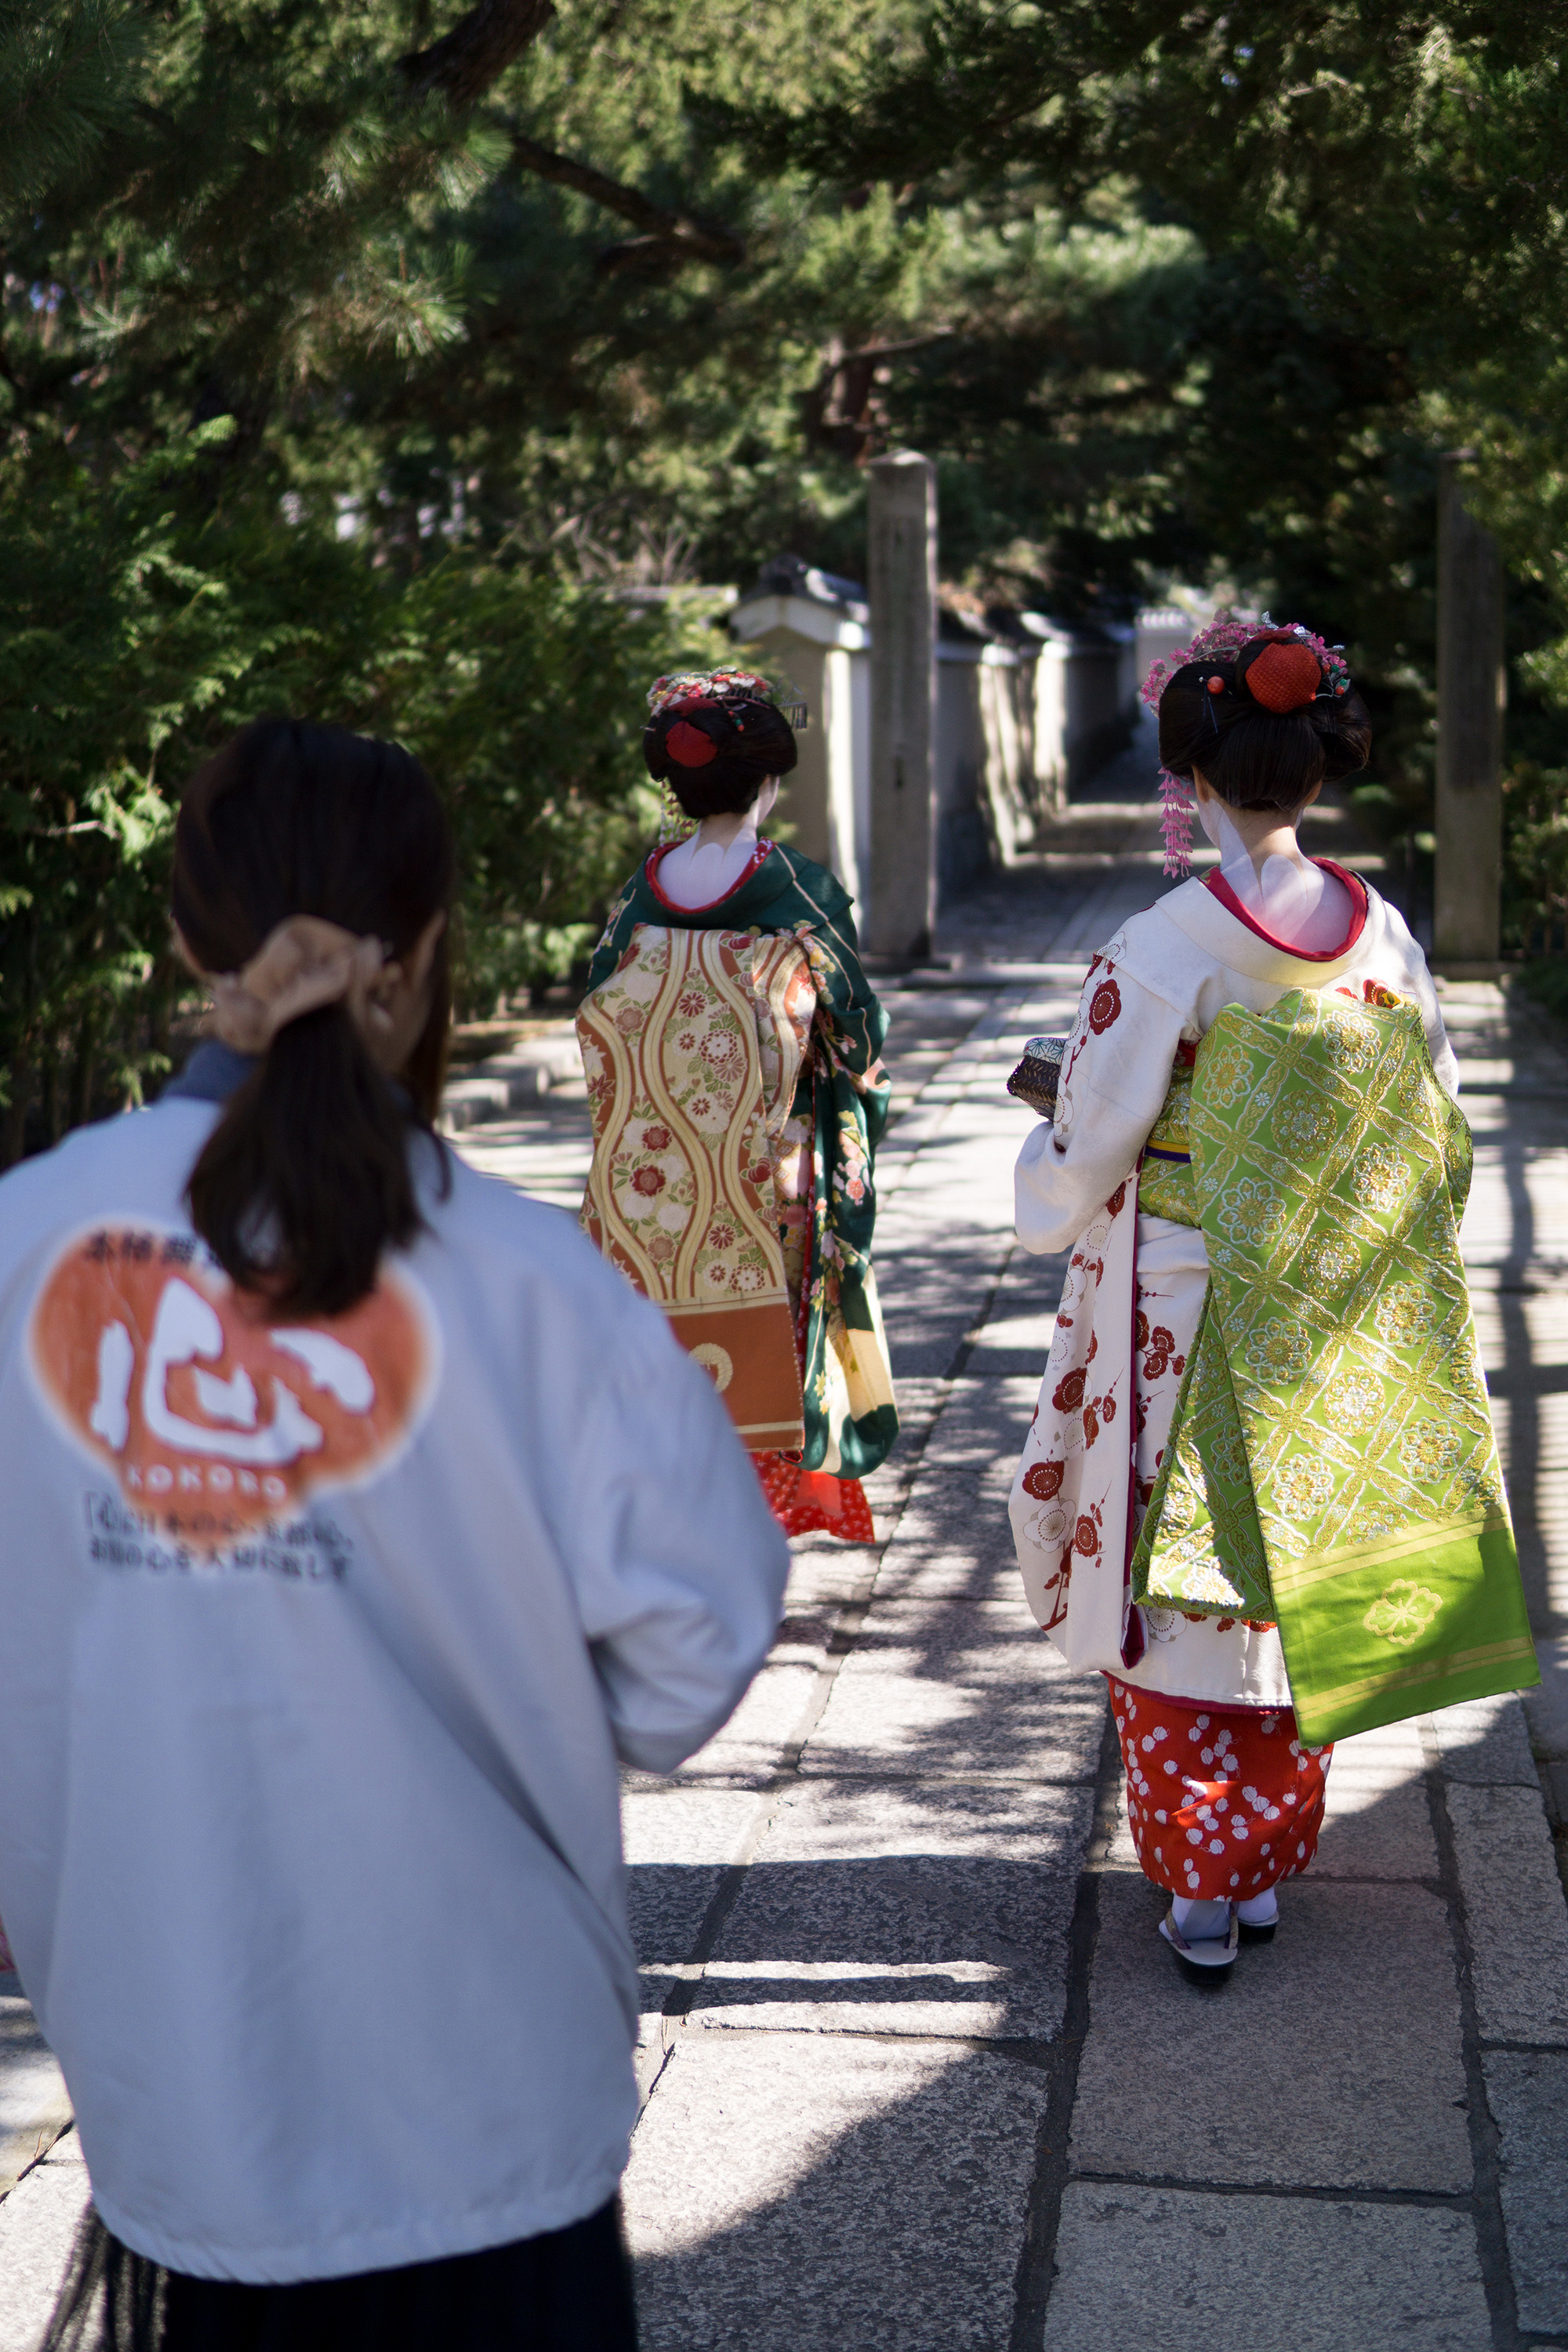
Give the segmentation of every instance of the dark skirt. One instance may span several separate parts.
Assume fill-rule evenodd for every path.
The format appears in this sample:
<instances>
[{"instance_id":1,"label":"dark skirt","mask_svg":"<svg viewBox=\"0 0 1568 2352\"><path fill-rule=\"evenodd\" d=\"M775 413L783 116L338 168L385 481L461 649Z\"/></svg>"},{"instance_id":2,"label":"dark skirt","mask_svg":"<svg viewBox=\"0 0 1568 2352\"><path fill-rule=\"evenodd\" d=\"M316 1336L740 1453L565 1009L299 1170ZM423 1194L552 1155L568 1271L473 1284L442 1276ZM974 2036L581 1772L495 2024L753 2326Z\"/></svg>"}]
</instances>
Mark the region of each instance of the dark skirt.
<instances>
[{"instance_id":1,"label":"dark skirt","mask_svg":"<svg viewBox=\"0 0 1568 2352\"><path fill-rule=\"evenodd\" d=\"M89 2210L78 2238L70 2269L41 2352L636 2352L637 2333L632 2281L616 2200L565 2229L470 2253L344 2277L278 2285L205 2280L169 2271L126 2248Z\"/></svg>"}]
</instances>

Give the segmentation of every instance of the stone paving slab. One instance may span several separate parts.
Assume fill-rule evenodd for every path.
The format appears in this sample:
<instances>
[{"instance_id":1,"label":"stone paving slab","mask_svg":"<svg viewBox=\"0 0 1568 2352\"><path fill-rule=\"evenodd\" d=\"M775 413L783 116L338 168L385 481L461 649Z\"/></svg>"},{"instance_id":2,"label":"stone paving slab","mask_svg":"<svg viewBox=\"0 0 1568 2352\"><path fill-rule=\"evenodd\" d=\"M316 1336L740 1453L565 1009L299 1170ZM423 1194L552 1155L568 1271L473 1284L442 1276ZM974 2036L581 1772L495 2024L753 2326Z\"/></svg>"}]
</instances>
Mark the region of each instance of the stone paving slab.
<instances>
[{"instance_id":1,"label":"stone paving slab","mask_svg":"<svg viewBox=\"0 0 1568 2352\"><path fill-rule=\"evenodd\" d=\"M1568 2330L1568 2054L1492 2053L1484 2061L1488 2101L1499 2128L1502 2206L1520 2326L1530 2330Z\"/></svg>"},{"instance_id":2,"label":"stone paving slab","mask_svg":"<svg viewBox=\"0 0 1568 2352\"><path fill-rule=\"evenodd\" d=\"M1523 1696L1522 1706L1560 1853L1559 1866L1568 1891L1568 1636L1537 1642L1537 1653L1542 1678L1541 1685Z\"/></svg>"},{"instance_id":3,"label":"stone paving slab","mask_svg":"<svg viewBox=\"0 0 1568 2352\"><path fill-rule=\"evenodd\" d=\"M1495 2352L1473 2221L1468 2213L1378 2203L1201 2193L1190 2190L1073 2182L1064 2193L1044 2352Z\"/></svg>"},{"instance_id":4,"label":"stone paving slab","mask_svg":"<svg viewBox=\"0 0 1568 2352\"><path fill-rule=\"evenodd\" d=\"M1445 1776L1448 1780L1483 1785L1514 1785L1535 1790L1540 1786L1523 1706L1519 1696L1511 1693L1441 1710L1432 1718Z\"/></svg>"},{"instance_id":5,"label":"stone paving slab","mask_svg":"<svg viewBox=\"0 0 1568 2352\"><path fill-rule=\"evenodd\" d=\"M949 1382L940 1423L928 1441L883 1575L897 1569L901 1554L956 1536L986 1553L994 1532L1012 1543L1005 1514L1014 1463L1026 1435L1037 1399L1039 1376L978 1379L967 1370ZM1019 1591L1015 1558L1013 1591Z\"/></svg>"},{"instance_id":6,"label":"stone paving slab","mask_svg":"<svg viewBox=\"0 0 1568 2352\"><path fill-rule=\"evenodd\" d=\"M884 1556L876 1583L879 1596L944 1592L1019 1603L1021 1589L1006 1507L1013 1471L1033 1415L1038 1391L1038 1377L973 1378L967 1371L952 1381L941 1423L929 1441L891 1542Z\"/></svg>"},{"instance_id":7,"label":"stone paving slab","mask_svg":"<svg viewBox=\"0 0 1568 2352\"><path fill-rule=\"evenodd\" d=\"M971 1558L983 1573L1012 1540L1005 1510L1012 1475L1003 1475L1010 1438L1021 1448L1034 1409L1033 1384L1016 1380L955 1381L948 1410L921 1466L878 1580L880 1591L901 1590L921 1581L931 1590L954 1590L950 1566L942 1565L942 1555ZM993 1423L992 1449L983 1461L973 1458L966 1443L974 1421L983 1417ZM1014 1557L1012 1582L1005 1598L1022 1592ZM974 1598L989 1597L971 1584Z\"/></svg>"},{"instance_id":8,"label":"stone paving slab","mask_svg":"<svg viewBox=\"0 0 1568 2352\"><path fill-rule=\"evenodd\" d=\"M900 1268L895 1244L879 1252L879 1283L892 1370L897 1383L910 1376L935 1377L950 1370L969 1331L982 1318L998 1270L993 1255L981 1246L966 1246L963 1234L944 1242L939 1252L918 1252L912 1240L903 1244L909 1270Z\"/></svg>"},{"instance_id":9,"label":"stone paving slab","mask_svg":"<svg viewBox=\"0 0 1568 2352\"><path fill-rule=\"evenodd\" d=\"M627 1873L627 1897L634 1944L644 1969L663 1970L688 1960L704 1916L727 1867L740 1859L759 1820L763 1801L752 1790L671 1782L626 1790L623 1797L623 1831Z\"/></svg>"},{"instance_id":10,"label":"stone paving slab","mask_svg":"<svg viewBox=\"0 0 1568 2352\"><path fill-rule=\"evenodd\" d=\"M671 2057L637 2132L625 2192L628 2229L637 2261L643 2352L999 2352L1009 2341L1016 2265L1047 2089L1038 2070L951 2042L865 2040L843 2034L687 2033Z\"/></svg>"},{"instance_id":11,"label":"stone paving slab","mask_svg":"<svg viewBox=\"0 0 1568 2352\"><path fill-rule=\"evenodd\" d=\"M826 1708L802 1755L802 1771L838 1776L853 1770L886 1775L1087 1779L1096 1771L1107 1703L1102 1681L1072 1675L1031 1625L1020 1625L1012 1612L991 1613L984 1604L966 1603L934 1624L924 1610L900 1622L889 1608L870 1612L858 1644L840 1669Z\"/></svg>"},{"instance_id":12,"label":"stone paving slab","mask_svg":"<svg viewBox=\"0 0 1568 2352\"><path fill-rule=\"evenodd\" d=\"M767 1781L777 1769L781 1750L798 1736L817 1696L818 1666L811 1658L786 1655L771 1657L724 1727L683 1769L694 1779L759 1784Z\"/></svg>"},{"instance_id":13,"label":"stone paving slab","mask_svg":"<svg viewBox=\"0 0 1568 2352\"><path fill-rule=\"evenodd\" d=\"M70 2121L71 2105L59 2068L38 2029L17 1977L10 1971L0 1973L0 2198Z\"/></svg>"},{"instance_id":14,"label":"stone paving slab","mask_svg":"<svg viewBox=\"0 0 1568 2352\"><path fill-rule=\"evenodd\" d=\"M1109 1874L1101 1881L1101 1918L1089 1992L1093 2027L1080 2063L1070 2151L1077 2171L1212 2183L1458 2192L1469 2190L1473 2163L1464 2105L1467 2089L1450 1932L1442 1899L1413 1885L1290 1881L1280 1889L1281 1926L1274 1943L1244 1948L1229 1982L1214 1992L1187 1983L1155 1933L1165 1899L1141 1878Z\"/></svg>"},{"instance_id":15,"label":"stone paving slab","mask_svg":"<svg viewBox=\"0 0 1568 2352\"><path fill-rule=\"evenodd\" d=\"M878 1547L885 1544L918 1476L926 1446L946 1406L952 1383L943 1377L910 1377L899 1380L896 1390L900 1430L890 1455L881 1467L862 1483L872 1507ZM796 1549L844 1552L848 1549L838 1539L820 1531L795 1539Z\"/></svg>"},{"instance_id":16,"label":"stone paving slab","mask_svg":"<svg viewBox=\"0 0 1568 2352\"><path fill-rule=\"evenodd\" d=\"M1425 1749L1420 1722L1407 1721L1342 1740L1336 1745L1327 1780L1324 1826L1312 1874L1353 1878L1433 1878L1440 1867L1425 1773Z\"/></svg>"},{"instance_id":17,"label":"stone paving slab","mask_svg":"<svg viewBox=\"0 0 1568 2352\"><path fill-rule=\"evenodd\" d=\"M824 1782L801 1786L777 1807L706 1972L692 2016L697 2026L1050 2040L1058 2032L1065 2005L1068 1931L1092 1814L1093 1791L1086 1787Z\"/></svg>"},{"instance_id":18,"label":"stone paving slab","mask_svg":"<svg viewBox=\"0 0 1568 2352\"><path fill-rule=\"evenodd\" d=\"M944 1596L976 1604L1015 1605L1020 1591L1016 1551L1005 1520L999 1528L990 1514L964 1529L957 1525L946 1529L928 1519L917 1539L889 1547L876 1581L878 1601L886 1606L900 1600L931 1601Z\"/></svg>"},{"instance_id":19,"label":"stone paving slab","mask_svg":"<svg viewBox=\"0 0 1568 2352\"><path fill-rule=\"evenodd\" d=\"M778 1646L788 1652L807 1649L818 1655L825 1648L843 1610L860 1601L875 1575L877 1555L874 1548L848 1545L820 1532L795 1539L786 1611L779 1627Z\"/></svg>"},{"instance_id":20,"label":"stone paving slab","mask_svg":"<svg viewBox=\"0 0 1568 2352\"><path fill-rule=\"evenodd\" d=\"M970 1376L1003 1376L1022 1381L1031 1391L1030 1409L1032 1412L1055 1334L1055 1314L1071 1253L1035 1258L1019 1246L1012 1251L984 1325L976 1337L964 1365Z\"/></svg>"},{"instance_id":21,"label":"stone paving slab","mask_svg":"<svg viewBox=\"0 0 1568 2352\"><path fill-rule=\"evenodd\" d=\"M1447 1790L1474 1964L1475 1994L1480 2033L1490 2040L1568 2045L1568 1920L1539 1789L1458 1787Z\"/></svg>"},{"instance_id":22,"label":"stone paving slab","mask_svg":"<svg viewBox=\"0 0 1568 2352\"><path fill-rule=\"evenodd\" d=\"M45 2159L30 2169L0 2205L0 2352L33 2352L50 2315L78 2230L89 2200L89 2185L74 2129L56 2143Z\"/></svg>"},{"instance_id":23,"label":"stone paving slab","mask_svg":"<svg viewBox=\"0 0 1568 2352\"><path fill-rule=\"evenodd\" d=\"M628 1921L640 1971L639 2025L637 2061L639 2088L646 2098L658 2073L669 2038L665 2005L686 1974L710 1906L725 1881L727 1868L742 1854L765 1815L766 1801L754 1790L637 1776L638 1784L624 1790L622 1807Z\"/></svg>"},{"instance_id":24,"label":"stone paving slab","mask_svg":"<svg viewBox=\"0 0 1568 2352\"><path fill-rule=\"evenodd\" d=\"M473 1129L461 1137L462 1157L481 1172L495 1175L574 1219L580 1208L592 1154L592 1130L584 1080L553 1088L536 1109Z\"/></svg>"}]
</instances>

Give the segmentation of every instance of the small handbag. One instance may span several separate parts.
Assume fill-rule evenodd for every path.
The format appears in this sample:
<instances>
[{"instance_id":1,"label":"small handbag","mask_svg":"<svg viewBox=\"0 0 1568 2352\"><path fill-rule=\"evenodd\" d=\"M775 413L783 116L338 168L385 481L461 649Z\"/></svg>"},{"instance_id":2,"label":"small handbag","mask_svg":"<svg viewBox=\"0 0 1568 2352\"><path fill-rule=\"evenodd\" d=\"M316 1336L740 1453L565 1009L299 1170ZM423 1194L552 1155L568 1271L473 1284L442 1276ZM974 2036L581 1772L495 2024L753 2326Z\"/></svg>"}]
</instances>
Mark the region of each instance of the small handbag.
<instances>
[{"instance_id":1,"label":"small handbag","mask_svg":"<svg viewBox=\"0 0 1568 2352\"><path fill-rule=\"evenodd\" d=\"M1042 1118L1054 1120L1059 1076L1068 1038L1064 1034L1035 1036L1027 1040L1023 1056L1007 1082L1007 1090Z\"/></svg>"}]
</instances>

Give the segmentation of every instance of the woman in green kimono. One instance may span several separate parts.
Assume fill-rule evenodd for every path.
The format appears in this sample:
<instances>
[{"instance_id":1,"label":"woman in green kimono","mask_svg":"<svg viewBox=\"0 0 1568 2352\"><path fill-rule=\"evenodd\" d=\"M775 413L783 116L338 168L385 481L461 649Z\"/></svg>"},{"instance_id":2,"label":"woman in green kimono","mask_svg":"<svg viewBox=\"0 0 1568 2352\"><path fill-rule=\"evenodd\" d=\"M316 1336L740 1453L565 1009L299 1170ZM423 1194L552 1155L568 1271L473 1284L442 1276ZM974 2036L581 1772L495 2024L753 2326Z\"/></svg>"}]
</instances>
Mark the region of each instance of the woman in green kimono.
<instances>
[{"instance_id":1,"label":"woman in green kimono","mask_svg":"<svg viewBox=\"0 0 1568 2352\"><path fill-rule=\"evenodd\" d=\"M872 1518L859 1481L884 1460L899 1426L870 1256L875 1216L874 1157L887 1118L889 1087L879 1057L888 1024L860 964L849 896L831 872L759 832L797 757L789 709L757 673L729 669L658 679L643 744L648 770L696 830L654 849L619 894L595 956L578 1022L595 1128L595 1156L581 1221L598 1246L668 1313L677 1334L716 1379L780 1520L791 1533L824 1527L851 1540L871 1540Z\"/></svg>"}]
</instances>

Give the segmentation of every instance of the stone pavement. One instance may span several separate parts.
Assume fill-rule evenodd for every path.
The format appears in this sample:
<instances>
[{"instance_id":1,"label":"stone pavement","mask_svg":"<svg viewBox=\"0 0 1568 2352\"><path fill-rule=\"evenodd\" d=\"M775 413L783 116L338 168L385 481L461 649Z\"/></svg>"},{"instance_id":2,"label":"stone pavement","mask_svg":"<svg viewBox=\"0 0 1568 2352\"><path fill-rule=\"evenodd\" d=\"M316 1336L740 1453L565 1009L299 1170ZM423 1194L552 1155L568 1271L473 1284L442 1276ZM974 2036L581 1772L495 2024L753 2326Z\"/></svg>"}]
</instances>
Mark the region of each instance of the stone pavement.
<instances>
[{"instance_id":1,"label":"stone pavement","mask_svg":"<svg viewBox=\"0 0 1568 2352\"><path fill-rule=\"evenodd\" d=\"M1030 1260L1011 1240L1011 1162L1028 1119L1003 1086L1025 1034L1068 1019L1089 950L1161 886L1145 860L1010 876L958 910L938 944L950 963L889 982L896 1116L881 1160L878 1256L906 1433L875 1486L876 1548L801 1539L778 1646L730 1726L678 1776L629 1776L625 1807L634 1925L644 1971L643 2109L626 2190L648 2352L1211 2352L1234 2341L1258 2352L1491 2352L1568 2343L1568 1919L1542 1790L1561 1814L1568 1773L1568 1057L1496 988L1447 991L1477 1135L1478 1181L1463 1234L1549 1685L1540 1698L1468 1707L1341 1744L1318 1865L1282 1892L1283 1927L1215 1998L1185 1986L1153 1937L1162 1900L1138 1874L1121 1815L1119 1759L1100 1683L1067 1675L1021 1604L1005 1500L1046 1357L1062 1261ZM86 2188L69 2132L0 2204L0 2352L32 2343ZM475 1162L574 1209L587 1156L580 1081L462 1136Z\"/></svg>"},{"instance_id":2,"label":"stone pavement","mask_svg":"<svg viewBox=\"0 0 1568 2352\"><path fill-rule=\"evenodd\" d=\"M1568 2340L1568 1921L1542 1794L1568 1798L1568 1723L1532 1705L1539 1763L1517 1700L1464 1708L1341 1744L1318 1866L1284 1894L1285 1926L1215 2000L1182 1983L1152 1937L1162 1902L1138 1874L1121 1815L1119 1759L1100 1687L1064 1674L1020 1602L1005 1499L1047 1348L1061 1261L1032 1261L1011 1243L1010 1167L1025 1122L1003 1084L1025 1034L1068 1019L1089 950L1162 886L1125 835L1057 872L1006 877L943 927L949 965L889 986L897 1113L882 1159L878 1258L907 1433L876 1489L878 1548L800 1541L780 1644L732 1724L680 1775L629 1782L626 1843L646 1991L642 2115L626 2192L652 2352L1205 2352L1235 2339L1259 2352L1459 2352ZM1445 990L1467 1076L1479 1171L1464 1235L1543 1656L1562 1681L1568 1589L1568 1057L1495 987ZM585 1115L552 1099L547 1115L465 1140L479 1162L571 1203L585 1163Z\"/></svg>"}]
</instances>

